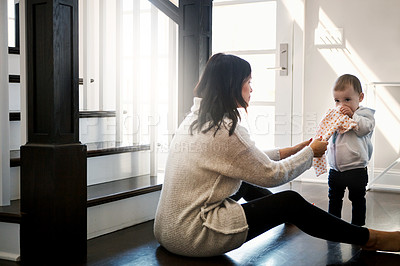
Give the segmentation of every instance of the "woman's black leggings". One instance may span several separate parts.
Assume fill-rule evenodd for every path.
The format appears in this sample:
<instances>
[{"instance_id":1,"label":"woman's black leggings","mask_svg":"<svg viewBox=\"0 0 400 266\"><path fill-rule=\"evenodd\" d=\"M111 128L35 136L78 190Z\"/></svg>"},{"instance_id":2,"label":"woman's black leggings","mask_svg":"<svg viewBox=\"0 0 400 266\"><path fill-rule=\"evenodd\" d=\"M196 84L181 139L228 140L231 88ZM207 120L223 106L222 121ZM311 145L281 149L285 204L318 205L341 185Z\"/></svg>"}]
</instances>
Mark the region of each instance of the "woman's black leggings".
<instances>
[{"instance_id":1,"label":"woman's black leggings","mask_svg":"<svg viewBox=\"0 0 400 266\"><path fill-rule=\"evenodd\" d=\"M306 201L301 195L294 191L288 190L249 201L246 203L242 204L246 216L249 229L247 241L261 234L274 227L283 223L290 223L296 226L309 235L331 241L361 245L365 245L369 238L369 230L366 228L350 224L334 216Z\"/></svg>"}]
</instances>

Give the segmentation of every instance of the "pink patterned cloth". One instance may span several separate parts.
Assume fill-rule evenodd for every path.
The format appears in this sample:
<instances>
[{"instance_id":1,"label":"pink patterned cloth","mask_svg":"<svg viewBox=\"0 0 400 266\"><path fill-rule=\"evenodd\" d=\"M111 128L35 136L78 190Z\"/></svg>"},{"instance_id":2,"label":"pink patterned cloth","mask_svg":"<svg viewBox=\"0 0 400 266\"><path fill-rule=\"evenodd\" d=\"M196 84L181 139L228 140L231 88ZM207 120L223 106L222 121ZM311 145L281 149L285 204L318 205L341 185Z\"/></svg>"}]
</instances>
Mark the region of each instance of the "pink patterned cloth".
<instances>
[{"instance_id":1,"label":"pink patterned cloth","mask_svg":"<svg viewBox=\"0 0 400 266\"><path fill-rule=\"evenodd\" d=\"M322 120L318 126L317 131L315 138L323 137L321 140L328 141L331 136L337 131L342 134L356 127L357 127L357 123L352 119L348 116L341 113L337 107L333 109L329 109ZM315 170L317 177L327 172L327 163L326 156L325 154L321 157L313 159L313 166Z\"/></svg>"}]
</instances>

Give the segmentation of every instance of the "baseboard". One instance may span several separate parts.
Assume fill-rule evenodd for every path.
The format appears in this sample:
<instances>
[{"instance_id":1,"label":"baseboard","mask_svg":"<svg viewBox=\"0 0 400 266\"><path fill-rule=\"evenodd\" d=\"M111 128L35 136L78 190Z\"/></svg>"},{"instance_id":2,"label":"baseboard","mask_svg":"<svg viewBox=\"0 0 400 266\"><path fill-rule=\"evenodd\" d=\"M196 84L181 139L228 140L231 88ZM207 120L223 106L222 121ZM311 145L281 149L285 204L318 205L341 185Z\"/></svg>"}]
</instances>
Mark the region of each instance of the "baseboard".
<instances>
[{"instance_id":1,"label":"baseboard","mask_svg":"<svg viewBox=\"0 0 400 266\"><path fill-rule=\"evenodd\" d=\"M20 255L18 254L3 252L0 251L0 259L3 260L16 261L20 261Z\"/></svg>"},{"instance_id":2,"label":"baseboard","mask_svg":"<svg viewBox=\"0 0 400 266\"><path fill-rule=\"evenodd\" d=\"M312 183L317 183L326 184L327 182L327 173L323 174L318 177L316 176L315 171L313 168L311 168L307 170L297 178L292 181L296 181Z\"/></svg>"},{"instance_id":3,"label":"baseboard","mask_svg":"<svg viewBox=\"0 0 400 266\"><path fill-rule=\"evenodd\" d=\"M392 185L376 184L374 184L369 188L366 190L372 191L385 192L400 193L400 186ZM314 183L327 184L327 180L319 180L307 178L303 178L301 180L297 180L293 181L295 182Z\"/></svg>"},{"instance_id":4,"label":"baseboard","mask_svg":"<svg viewBox=\"0 0 400 266\"><path fill-rule=\"evenodd\" d=\"M370 175L369 177L369 181L368 190L378 191L391 192L396 192L396 193L400 192L400 172L397 170L393 169L389 171L383 176L378 179L375 180L374 178L379 176L385 169L379 168L375 168L374 170L373 168L374 176Z\"/></svg>"},{"instance_id":5,"label":"baseboard","mask_svg":"<svg viewBox=\"0 0 400 266\"><path fill-rule=\"evenodd\" d=\"M373 169L373 174L369 173L369 183L373 182L370 187L367 187L371 190L375 190L396 192L400 192L400 172L395 170L388 171L384 176L375 181L373 181L375 176L376 177L381 173L382 173L384 169L377 168ZM315 170L311 168L304 173L293 181L298 181L312 183L321 183L326 184L328 181L328 173L324 174L317 178L314 171Z\"/></svg>"},{"instance_id":6,"label":"baseboard","mask_svg":"<svg viewBox=\"0 0 400 266\"><path fill-rule=\"evenodd\" d=\"M368 190L373 191L383 192L400 193L400 186L392 185L377 184L373 184Z\"/></svg>"},{"instance_id":7,"label":"baseboard","mask_svg":"<svg viewBox=\"0 0 400 266\"><path fill-rule=\"evenodd\" d=\"M305 178L301 178L301 180L293 180L296 182L314 183L325 184L327 184L327 180L325 179Z\"/></svg>"}]
</instances>

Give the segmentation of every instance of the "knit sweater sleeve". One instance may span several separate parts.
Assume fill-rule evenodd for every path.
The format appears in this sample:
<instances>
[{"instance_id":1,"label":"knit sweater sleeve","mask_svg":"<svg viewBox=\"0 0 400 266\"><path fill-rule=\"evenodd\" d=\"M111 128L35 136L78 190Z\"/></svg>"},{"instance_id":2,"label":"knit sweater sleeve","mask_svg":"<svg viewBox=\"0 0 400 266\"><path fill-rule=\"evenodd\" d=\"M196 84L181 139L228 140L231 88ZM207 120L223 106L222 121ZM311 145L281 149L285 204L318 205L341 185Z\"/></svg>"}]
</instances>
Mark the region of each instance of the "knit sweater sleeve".
<instances>
[{"instance_id":1,"label":"knit sweater sleeve","mask_svg":"<svg viewBox=\"0 0 400 266\"><path fill-rule=\"evenodd\" d=\"M271 160L278 161L282 158L280 158L280 153L278 148L274 149L264 151L264 152Z\"/></svg>"},{"instance_id":2,"label":"knit sweater sleeve","mask_svg":"<svg viewBox=\"0 0 400 266\"><path fill-rule=\"evenodd\" d=\"M248 133L240 128L236 132L238 139L237 139L240 152L233 158L230 166L224 174L234 178L238 178L257 185L267 187L272 187L284 184L292 180L297 177L312 166L313 150L308 146L306 147L296 154L282 160L276 161L270 159L267 154L258 149L255 145L253 141L249 139Z\"/></svg>"}]
</instances>

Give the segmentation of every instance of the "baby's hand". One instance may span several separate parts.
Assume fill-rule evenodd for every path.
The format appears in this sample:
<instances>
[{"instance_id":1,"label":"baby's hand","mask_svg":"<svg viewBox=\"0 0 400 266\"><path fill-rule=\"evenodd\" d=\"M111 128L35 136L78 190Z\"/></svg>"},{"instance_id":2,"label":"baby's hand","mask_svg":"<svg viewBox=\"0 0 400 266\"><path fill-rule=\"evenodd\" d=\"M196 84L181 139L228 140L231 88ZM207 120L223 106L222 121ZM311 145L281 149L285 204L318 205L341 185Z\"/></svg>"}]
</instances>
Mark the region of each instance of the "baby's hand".
<instances>
[{"instance_id":1,"label":"baby's hand","mask_svg":"<svg viewBox=\"0 0 400 266\"><path fill-rule=\"evenodd\" d=\"M354 113L348 106L341 106L339 110L340 110L340 112L344 114L349 116L351 119Z\"/></svg>"}]
</instances>

